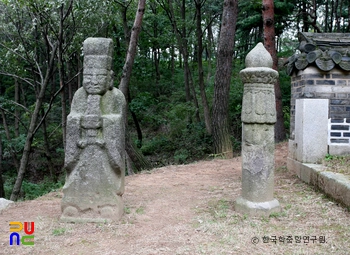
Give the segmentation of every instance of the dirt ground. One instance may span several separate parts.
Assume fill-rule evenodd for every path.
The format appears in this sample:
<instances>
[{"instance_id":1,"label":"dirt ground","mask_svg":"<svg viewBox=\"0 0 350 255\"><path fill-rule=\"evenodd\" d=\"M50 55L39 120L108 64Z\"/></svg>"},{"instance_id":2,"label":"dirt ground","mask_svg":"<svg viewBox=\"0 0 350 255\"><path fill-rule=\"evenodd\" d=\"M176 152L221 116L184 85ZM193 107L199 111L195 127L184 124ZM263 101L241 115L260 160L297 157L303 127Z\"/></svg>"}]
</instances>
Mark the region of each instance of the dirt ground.
<instances>
[{"instance_id":1,"label":"dirt ground","mask_svg":"<svg viewBox=\"0 0 350 255\"><path fill-rule=\"evenodd\" d=\"M108 224L84 223L76 224L59 222L61 192L53 192L35 200L15 203L0 213L0 254L118 254L122 255L177 254L348 254L350 247L350 215L348 210L302 182L286 169L287 143L276 145L275 196L282 206L282 212L266 217L251 217L234 212L234 202L241 194L241 161L239 157L230 160L214 159L186 165L173 165L156 169L132 176L126 177L126 189L123 198L125 205L125 213L120 223ZM35 246L9 246L9 221L35 221ZM286 242L288 236L292 236L292 241ZM272 240L275 235L277 239L276 243Z\"/></svg>"}]
</instances>

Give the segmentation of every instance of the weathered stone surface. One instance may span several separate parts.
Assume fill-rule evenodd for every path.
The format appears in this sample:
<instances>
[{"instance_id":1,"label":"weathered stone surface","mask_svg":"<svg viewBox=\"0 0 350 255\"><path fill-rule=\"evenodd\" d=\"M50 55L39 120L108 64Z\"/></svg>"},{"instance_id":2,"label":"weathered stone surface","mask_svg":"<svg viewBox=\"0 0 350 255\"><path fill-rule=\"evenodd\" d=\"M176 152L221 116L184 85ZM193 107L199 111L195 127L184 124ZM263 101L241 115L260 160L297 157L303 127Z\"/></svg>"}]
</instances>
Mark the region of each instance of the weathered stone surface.
<instances>
[{"instance_id":1,"label":"weathered stone surface","mask_svg":"<svg viewBox=\"0 0 350 255\"><path fill-rule=\"evenodd\" d=\"M275 102L274 85L278 77L278 72L272 69L272 58L265 48L262 43L260 43L250 52L249 52L245 60L246 68L240 72L240 76L244 84L244 91L242 109L242 122L247 123L269 123L274 124L276 121L276 113L275 104L266 102Z\"/></svg>"},{"instance_id":2,"label":"weathered stone surface","mask_svg":"<svg viewBox=\"0 0 350 255\"><path fill-rule=\"evenodd\" d=\"M13 203L13 201L4 199L5 198L0 198L0 211L8 207L9 204Z\"/></svg>"},{"instance_id":3,"label":"weathered stone surface","mask_svg":"<svg viewBox=\"0 0 350 255\"><path fill-rule=\"evenodd\" d=\"M269 124L249 124L243 123L242 142L242 196L244 193L244 198L250 201L257 202L263 202L273 200L274 184L274 126Z\"/></svg>"},{"instance_id":4,"label":"weathered stone surface","mask_svg":"<svg viewBox=\"0 0 350 255\"><path fill-rule=\"evenodd\" d=\"M258 83L266 84L273 84L275 83L277 78L278 78L278 72L270 68L262 67L261 68L255 67L250 67L244 69L240 71L240 77L245 84L253 83L254 84Z\"/></svg>"},{"instance_id":5,"label":"weathered stone surface","mask_svg":"<svg viewBox=\"0 0 350 255\"><path fill-rule=\"evenodd\" d=\"M281 211L279 203L277 199L275 199L265 202L253 202L243 198L244 197L239 197L236 201L235 207L236 211L238 211L243 214L247 214L251 216L268 216L272 213L276 213Z\"/></svg>"},{"instance_id":6,"label":"weathered stone surface","mask_svg":"<svg viewBox=\"0 0 350 255\"><path fill-rule=\"evenodd\" d=\"M113 87L113 73L111 69L113 44L111 39L101 38L87 38L84 43L84 57L83 86L74 95L70 113L67 119L67 137L65 153L65 168L67 172L66 182L63 188L64 196L61 203L62 213L61 220L75 222L101 222L120 219L124 211L122 197L124 190L125 166L124 160L125 134L124 120L126 103L122 92Z\"/></svg>"},{"instance_id":7,"label":"weathered stone surface","mask_svg":"<svg viewBox=\"0 0 350 255\"><path fill-rule=\"evenodd\" d=\"M258 43L247 55L245 60L245 64L246 68L255 67L261 68L262 67L272 68L273 64L273 61L271 56L267 51L262 43Z\"/></svg>"},{"instance_id":8,"label":"weathered stone surface","mask_svg":"<svg viewBox=\"0 0 350 255\"><path fill-rule=\"evenodd\" d=\"M244 89L243 99L242 110L241 118L243 123L269 123L274 124L276 121L276 109L274 104L266 103L267 102L273 102L275 99L274 87L273 84L245 84Z\"/></svg>"},{"instance_id":9,"label":"weathered stone surface","mask_svg":"<svg viewBox=\"0 0 350 255\"><path fill-rule=\"evenodd\" d=\"M295 116L298 121L295 124L295 137L294 141L296 148L295 155L297 160L304 163L316 163L326 155L328 151L327 136L328 138L328 109L329 99L296 99L296 105Z\"/></svg>"},{"instance_id":10,"label":"weathered stone surface","mask_svg":"<svg viewBox=\"0 0 350 255\"><path fill-rule=\"evenodd\" d=\"M242 195L236 200L235 209L242 213L252 215L269 215L270 213L280 211L279 202L273 196L274 188L274 124L276 121L275 96L274 91L274 83L278 77L278 73L272 69L272 58L262 44L258 44L247 56L246 61L247 68L241 71L240 75L244 83L244 92L242 108Z\"/></svg>"}]
</instances>

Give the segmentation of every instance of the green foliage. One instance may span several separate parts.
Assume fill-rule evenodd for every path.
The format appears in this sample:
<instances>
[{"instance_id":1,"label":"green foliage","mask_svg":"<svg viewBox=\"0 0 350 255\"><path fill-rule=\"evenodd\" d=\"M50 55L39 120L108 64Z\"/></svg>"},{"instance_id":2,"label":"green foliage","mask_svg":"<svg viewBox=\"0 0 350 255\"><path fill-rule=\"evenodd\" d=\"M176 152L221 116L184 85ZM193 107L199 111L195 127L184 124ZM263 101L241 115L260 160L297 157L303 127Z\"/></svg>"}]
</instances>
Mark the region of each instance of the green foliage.
<instances>
[{"instance_id":1,"label":"green foliage","mask_svg":"<svg viewBox=\"0 0 350 255\"><path fill-rule=\"evenodd\" d=\"M282 107L284 119L284 124L286 131L287 136L288 138L290 126L290 109L291 89L291 79L284 70L280 70L279 72L279 76L280 86L282 97Z\"/></svg>"},{"instance_id":2,"label":"green foliage","mask_svg":"<svg viewBox=\"0 0 350 255\"><path fill-rule=\"evenodd\" d=\"M2 176L4 184L5 198L8 199L10 198L10 195L12 191L12 189L16 179L16 176L12 175L14 176L4 175L3 173L3 176Z\"/></svg>"},{"instance_id":3,"label":"green foliage","mask_svg":"<svg viewBox=\"0 0 350 255\"><path fill-rule=\"evenodd\" d=\"M194 117L195 111L193 104L187 103L178 103L174 105L173 104L171 109L167 112L166 117L167 117L167 121L170 127L170 136L173 138L178 138L182 136L184 131L185 133L187 128L189 118Z\"/></svg>"},{"instance_id":4,"label":"green foliage","mask_svg":"<svg viewBox=\"0 0 350 255\"><path fill-rule=\"evenodd\" d=\"M284 124L287 134L287 136L289 132L288 132L290 128L290 106L283 106L283 112L284 120Z\"/></svg>"},{"instance_id":5,"label":"green foliage","mask_svg":"<svg viewBox=\"0 0 350 255\"><path fill-rule=\"evenodd\" d=\"M239 76L239 72L244 69L243 65L238 61L240 60L235 60L234 65L233 72L231 80L230 99L229 104L229 116L231 132L232 136L231 138L234 150L240 150L241 142L242 127L241 116L242 105L243 93L244 86Z\"/></svg>"},{"instance_id":6,"label":"green foliage","mask_svg":"<svg viewBox=\"0 0 350 255\"><path fill-rule=\"evenodd\" d=\"M130 214L131 213L131 209L129 207L125 206L124 209L124 213L126 214Z\"/></svg>"},{"instance_id":7,"label":"green foliage","mask_svg":"<svg viewBox=\"0 0 350 255\"><path fill-rule=\"evenodd\" d=\"M60 236L65 234L66 230L65 228L57 228L52 230L52 235L55 236Z\"/></svg>"},{"instance_id":8,"label":"green foliage","mask_svg":"<svg viewBox=\"0 0 350 255\"><path fill-rule=\"evenodd\" d=\"M158 135L158 136L145 140L141 149L142 153L147 156L148 155L155 155L163 153L168 153L174 150L174 145L173 145L171 140L168 136L162 135Z\"/></svg>"},{"instance_id":9,"label":"green foliage","mask_svg":"<svg viewBox=\"0 0 350 255\"><path fill-rule=\"evenodd\" d=\"M64 183L62 181L55 183L54 183L50 180L45 180L39 183L32 183L25 180L24 180L22 185L23 197L24 200L29 200L34 199L50 192L55 191L58 189L62 188Z\"/></svg>"},{"instance_id":10,"label":"green foliage","mask_svg":"<svg viewBox=\"0 0 350 255\"><path fill-rule=\"evenodd\" d=\"M187 158L188 160L189 154L189 153L187 149L178 149L180 150L176 150L174 156L174 160L176 164L181 164L186 163Z\"/></svg>"},{"instance_id":11,"label":"green foliage","mask_svg":"<svg viewBox=\"0 0 350 255\"><path fill-rule=\"evenodd\" d=\"M220 219L224 219L227 217L227 213L230 207L230 206L229 202L223 199L221 199L217 201L209 201L208 206L208 210L212 217L217 220Z\"/></svg>"},{"instance_id":12,"label":"green foliage","mask_svg":"<svg viewBox=\"0 0 350 255\"><path fill-rule=\"evenodd\" d=\"M329 171L330 171L347 175L350 175L350 155L335 155L327 154L324 158L322 164L327 167L328 167Z\"/></svg>"},{"instance_id":13,"label":"green foliage","mask_svg":"<svg viewBox=\"0 0 350 255\"><path fill-rule=\"evenodd\" d=\"M131 102L129 105L129 109L135 113L138 117L143 125L144 125L153 129L157 129L161 124L165 123L165 119L158 113L157 112L157 108L159 108L159 106L164 105L160 100L154 97L151 93L147 92L141 92L137 94L137 95Z\"/></svg>"},{"instance_id":14,"label":"green foliage","mask_svg":"<svg viewBox=\"0 0 350 255\"><path fill-rule=\"evenodd\" d=\"M324 161L329 161L333 160L336 156L329 154L327 154L324 159L326 160Z\"/></svg>"},{"instance_id":15,"label":"green foliage","mask_svg":"<svg viewBox=\"0 0 350 255\"><path fill-rule=\"evenodd\" d=\"M135 213L141 215L145 213L144 210L146 209L142 206L141 206L137 208L135 212L137 212Z\"/></svg>"},{"instance_id":16,"label":"green foliage","mask_svg":"<svg viewBox=\"0 0 350 255\"><path fill-rule=\"evenodd\" d=\"M148 155L154 157L163 164L176 163L181 164L190 162L204 157L210 153L212 148L212 138L206 132L204 123L199 123L197 124L189 124L185 127L183 129L172 132L170 131L166 134L160 134L156 135L150 139L145 139L141 150L144 155Z\"/></svg>"},{"instance_id":17,"label":"green foliage","mask_svg":"<svg viewBox=\"0 0 350 255\"><path fill-rule=\"evenodd\" d=\"M21 190L20 199L25 200L29 200L34 199L50 192L55 191L63 187L64 183L64 179L63 176L56 182L55 182L47 178L46 177L43 181L37 182L39 183L30 182L26 180L23 181ZM4 187L6 198L9 199L15 182L16 180L16 175L12 174L5 174L4 176L3 174L4 183Z\"/></svg>"},{"instance_id":18,"label":"green foliage","mask_svg":"<svg viewBox=\"0 0 350 255\"><path fill-rule=\"evenodd\" d=\"M20 154L23 149L26 137L24 134L20 134L19 136L14 138L10 140L4 140L3 149L3 157L6 158L10 158L11 156L11 151L13 151L17 154Z\"/></svg>"}]
</instances>

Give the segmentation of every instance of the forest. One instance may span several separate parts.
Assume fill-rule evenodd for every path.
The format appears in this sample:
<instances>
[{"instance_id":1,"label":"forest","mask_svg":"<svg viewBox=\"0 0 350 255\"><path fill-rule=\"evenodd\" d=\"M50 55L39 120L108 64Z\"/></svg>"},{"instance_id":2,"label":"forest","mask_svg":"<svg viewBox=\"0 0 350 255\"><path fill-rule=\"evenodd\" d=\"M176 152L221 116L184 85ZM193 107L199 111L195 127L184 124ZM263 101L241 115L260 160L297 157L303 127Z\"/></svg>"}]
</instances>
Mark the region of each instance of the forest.
<instances>
[{"instance_id":1,"label":"forest","mask_svg":"<svg viewBox=\"0 0 350 255\"><path fill-rule=\"evenodd\" d=\"M89 37L108 37L114 40L114 85L122 90L128 102L126 149L127 173L132 174L145 169L171 164L181 164L214 157L230 158L240 153L241 129L240 115L243 86L238 74L244 67L245 55L259 42L263 42L274 59L274 68L280 72L279 81L275 85L277 114L276 133L276 142L288 139L290 92L290 79L282 62L293 54L298 47L297 33L302 31L319 33L350 32L350 0L261 0L240 1L236 0L138 0L0 0L0 110L1 114L0 139L0 196L11 200L31 199L63 186L65 174L63 168L66 137L66 121L74 93L82 85L83 41Z\"/></svg>"}]
</instances>

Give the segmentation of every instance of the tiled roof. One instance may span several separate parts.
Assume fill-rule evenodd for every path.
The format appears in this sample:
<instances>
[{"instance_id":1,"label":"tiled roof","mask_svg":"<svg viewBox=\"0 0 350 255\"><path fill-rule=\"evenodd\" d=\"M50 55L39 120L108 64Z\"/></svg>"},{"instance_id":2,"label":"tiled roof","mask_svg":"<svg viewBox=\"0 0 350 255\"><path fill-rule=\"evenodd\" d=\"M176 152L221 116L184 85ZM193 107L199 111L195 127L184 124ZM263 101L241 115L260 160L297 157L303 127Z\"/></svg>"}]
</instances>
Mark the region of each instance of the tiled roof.
<instances>
[{"instance_id":1,"label":"tiled roof","mask_svg":"<svg viewBox=\"0 0 350 255\"><path fill-rule=\"evenodd\" d=\"M316 66L323 71L329 71L336 67L338 67L346 71L350 71L350 33L314 33L298 32L299 46L299 53L295 53L293 56L289 57L286 63L287 67L287 74L292 75L295 70L303 70L309 66Z\"/></svg>"}]
</instances>

